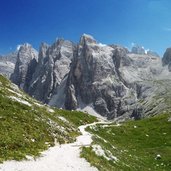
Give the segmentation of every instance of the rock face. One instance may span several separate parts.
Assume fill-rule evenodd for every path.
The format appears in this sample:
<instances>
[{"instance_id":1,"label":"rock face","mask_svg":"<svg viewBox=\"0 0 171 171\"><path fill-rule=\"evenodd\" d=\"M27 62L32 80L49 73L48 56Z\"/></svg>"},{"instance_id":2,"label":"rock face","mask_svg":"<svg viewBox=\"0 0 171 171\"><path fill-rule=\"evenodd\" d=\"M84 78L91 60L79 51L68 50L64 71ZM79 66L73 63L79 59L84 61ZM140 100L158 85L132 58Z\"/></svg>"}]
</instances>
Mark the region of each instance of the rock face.
<instances>
[{"instance_id":1,"label":"rock face","mask_svg":"<svg viewBox=\"0 0 171 171\"><path fill-rule=\"evenodd\" d=\"M0 74L1 74L7 77L8 78L10 78L11 75L14 71L16 61L17 57L17 53L19 52L15 51L17 52L14 52L10 54L4 56L0 56Z\"/></svg>"},{"instance_id":2,"label":"rock face","mask_svg":"<svg viewBox=\"0 0 171 171\"><path fill-rule=\"evenodd\" d=\"M138 45L134 45L132 48L132 51L131 52L135 54L145 54L145 50L144 47Z\"/></svg>"},{"instance_id":3,"label":"rock face","mask_svg":"<svg viewBox=\"0 0 171 171\"><path fill-rule=\"evenodd\" d=\"M170 72L171 72L171 48L167 48L166 52L165 52L162 60L163 64L163 66L166 66L167 65Z\"/></svg>"},{"instance_id":4,"label":"rock face","mask_svg":"<svg viewBox=\"0 0 171 171\"><path fill-rule=\"evenodd\" d=\"M144 47L136 44L134 44L132 48L131 53L135 54L144 55L146 54L147 55L153 56L160 57L157 53L153 51L148 49L149 50L145 50Z\"/></svg>"},{"instance_id":5,"label":"rock face","mask_svg":"<svg viewBox=\"0 0 171 171\"><path fill-rule=\"evenodd\" d=\"M20 62L21 55L18 57L14 73L11 78L15 78L17 84L25 90L25 91L39 100L50 105L65 108L70 110L75 109L84 109L88 107L109 119L119 118L120 119L131 118L138 119L150 115L154 115L170 108L169 102L165 103L171 96L170 94L171 90L168 88L170 83L171 75L167 67L163 67L163 61L155 54L150 52L148 53L139 48L130 52L126 48L115 45L104 45L96 41L92 36L84 34L80 39L80 42L76 45L69 41L60 39L50 46L44 43L40 47L38 58L30 58L25 62ZM21 66L25 66L23 70L21 70ZM168 62L170 58L167 57ZM164 91L168 89L170 91Z\"/></svg>"},{"instance_id":6,"label":"rock face","mask_svg":"<svg viewBox=\"0 0 171 171\"><path fill-rule=\"evenodd\" d=\"M75 46L72 42L59 39L58 41L53 44L53 45L48 47L47 45L43 44L40 49L38 66L32 80L29 88L28 93L32 95L37 99L47 103L53 94L57 91L56 89L69 71L70 69L70 64L73 57Z\"/></svg>"},{"instance_id":7,"label":"rock face","mask_svg":"<svg viewBox=\"0 0 171 171\"><path fill-rule=\"evenodd\" d=\"M29 75L35 71L28 71L28 69L30 69L34 70L36 66L37 62L37 56L38 54L36 50L32 48L33 47L29 44L25 44L21 46L20 47L20 48L17 55L17 59L15 67L14 72L11 76L11 78L12 82L13 82L21 88L24 88L25 83L30 80L31 75ZM28 73L29 72L31 73Z\"/></svg>"},{"instance_id":8,"label":"rock face","mask_svg":"<svg viewBox=\"0 0 171 171\"><path fill-rule=\"evenodd\" d=\"M130 57L127 59L125 58L127 50L124 48L118 47L102 46L96 43L96 42L93 38L86 35L83 35L79 44L77 53L73 61L67 82L65 106L68 109L75 109L79 107L84 104L85 105L93 105L96 111L104 116L108 116L112 114L117 116L118 108L121 102L121 98L126 94L126 87L121 80L122 79L120 73L118 69L121 65L129 65L131 61ZM116 99L114 103L114 98Z\"/></svg>"},{"instance_id":9,"label":"rock face","mask_svg":"<svg viewBox=\"0 0 171 171\"><path fill-rule=\"evenodd\" d=\"M51 46L48 45L44 43L41 44L37 61L37 57L38 56L34 57L30 55L24 56L21 57L28 59L22 62L23 70L18 73L18 67L22 68L21 67L20 60L21 54L19 53L18 63L16 64L16 68L14 73L15 74L11 76L13 83L14 81L13 80L17 80L17 85L21 85L21 82L25 84L23 84L23 89L29 94L39 100L45 103L49 103L48 102L51 97L53 93L57 91L56 89L69 71L70 69L70 64L74 54L75 46L72 42L61 39L59 39Z\"/></svg>"},{"instance_id":10,"label":"rock face","mask_svg":"<svg viewBox=\"0 0 171 171\"><path fill-rule=\"evenodd\" d=\"M143 109L138 102L140 98L144 99L152 95L154 91L150 83L147 82L142 84L145 80L151 80L156 79L163 72L161 68L162 67L160 58L149 55L142 54L138 52L138 54L128 53L128 50L122 47L116 46L102 46L96 43L96 41L88 36L84 35L81 39L80 43L78 46L78 52L74 58L68 78L66 88L66 92L65 107L68 109L74 109L81 108L82 104L84 106L88 105L93 106L96 111L102 115L107 117L111 119L125 115L125 116L130 115L135 118L139 118L148 113L143 113Z\"/></svg>"},{"instance_id":11,"label":"rock face","mask_svg":"<svg viewBox=\"0 0 171 171\"><path fill-rule=\"evenodd\" d=\"M161 56L157 55L159 54L151 50L147 50L147 55L149 55L159 57Z\"/></svg>"}]
</instances>

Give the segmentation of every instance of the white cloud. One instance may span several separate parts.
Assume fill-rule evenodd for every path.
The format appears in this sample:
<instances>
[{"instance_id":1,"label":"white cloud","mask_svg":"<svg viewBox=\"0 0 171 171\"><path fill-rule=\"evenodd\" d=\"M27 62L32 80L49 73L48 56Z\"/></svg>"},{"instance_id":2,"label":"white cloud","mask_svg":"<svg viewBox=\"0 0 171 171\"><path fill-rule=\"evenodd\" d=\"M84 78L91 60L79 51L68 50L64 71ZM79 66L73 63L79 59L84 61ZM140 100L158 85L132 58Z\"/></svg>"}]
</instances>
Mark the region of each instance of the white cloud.
<instances>
[{"instance_id":1,"label":"white cloud","mask_svg":"<svg viewBox=\"0 0 171 171\"><path fill-rule=\"evenodd\" d=\"M98 45L103 47L107 45L105 44L99 43L100 44Z\"/></svg>"},{"instance_id":2,"label":"white cloud","mask_svg":"<svg viewBox=\"0 0 171 171\"><path fill-rule=\"evenodd\" d=\"M17 45L17 48L15 49L19 50L21 46L22 45Z\"/></svg>"},{"instance_id":3,"label":"white cloud","mask_svg":"<svg viewBox=\"0 0 171 171\"><path fill-rule=\"evenodd\" d=\"M149 49L145 49L145 54L149 53L147 52L151 50Z\"/></svg>"}]
</instances>

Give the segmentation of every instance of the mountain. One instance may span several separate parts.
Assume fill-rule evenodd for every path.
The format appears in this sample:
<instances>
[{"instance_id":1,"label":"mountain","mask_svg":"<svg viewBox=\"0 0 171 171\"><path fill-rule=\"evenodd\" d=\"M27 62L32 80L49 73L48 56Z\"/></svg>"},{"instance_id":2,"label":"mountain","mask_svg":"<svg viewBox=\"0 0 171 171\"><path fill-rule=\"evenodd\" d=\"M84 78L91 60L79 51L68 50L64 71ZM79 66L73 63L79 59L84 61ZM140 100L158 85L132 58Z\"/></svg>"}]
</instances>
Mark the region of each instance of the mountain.
<instances>
[{"instance_id":1,"label":"mountain","mask_svg":"<svg viewBox=\"0 0 171 171\"><path fill-rule=\"evenodd\" d=\"M137 44L133 44L133 46L131 50L131 53L136 54L145 55L145 54L153 56L160 57L157 53L158 52L155 52L151 50L147 49L146 51L144 48L144 47Z\"/></svg>"},{"instance_id":2,"label":"mountain","mask_svg":"<svg viewBox=\"0 0 171 171\"><path fill-rule=\"evenodd\" d=\"M152 51L142 51L143 48L139 46L130 52L124 47L116 45L106 45L99 43L90 35L82 34L79 44L75 44L70 41L61 39L57 40L54 44L50 45L43 43L40 48L38 55L30 46L24 46L24 49L19 50L17 61L14 72L11 77L11 80L26 91L30 95L39 100L52 106L60 107L71 110L76 109L87 111L91 111L91 113L97 113L110 119L116 118L122 120L131 118L138 119L157 114L164 110L170 110L170 98L171 90L170 86L171 81L170 62L170 55L164 55L163 59L162 59Z\"/></svg>"},{"instance_id":3,"label":"mountain","mask_svg":"<svg viewBox=\"0 0 171 171\"><path fill-rule=\"evenodd\" d=\"M0 56L0 73L7 77L8 78L10 78L11 75L14 71L15 65L17 58L17 52L18 54L17 50L16 52L11 53L7 55Z\"/></svg>"}]
</instances>

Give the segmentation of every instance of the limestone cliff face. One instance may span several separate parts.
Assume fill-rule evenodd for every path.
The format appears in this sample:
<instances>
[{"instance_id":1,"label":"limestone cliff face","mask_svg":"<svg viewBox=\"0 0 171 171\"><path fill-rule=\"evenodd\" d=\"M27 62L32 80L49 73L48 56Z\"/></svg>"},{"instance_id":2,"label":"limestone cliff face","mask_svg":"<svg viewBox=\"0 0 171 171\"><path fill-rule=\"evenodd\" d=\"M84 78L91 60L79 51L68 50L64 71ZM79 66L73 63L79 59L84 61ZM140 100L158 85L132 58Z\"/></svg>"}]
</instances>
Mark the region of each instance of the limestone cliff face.
<instances>
[{"instance_id":1,"label":"limestone cliff face","mask_svg":"<svg viewBox=\"0 0 171 171\"><path fill-rule=\"evenodd\" d=\"M91 37L87 35L83 35L80 42L78 46L77 53L74 58L68 78L67 82L66 95L65 107L68 109L72 109L72 108L76 109L82 105L86 105L93 104L96 111L101 113L105 116L111 115L111 112L116 114L117 107L120 102L120 97L124 96L126 92L126 86L122 83L118 69L120 65L125 65L129 63L129 58L127 61L125 60L126 50L125 48L105 46L100 45ZM116 97L115 106L113 100L115 96Z\"/></svg>"},{"instance_id":2,"label":"limestone cliff face","mask_svg":"<svg viewBox=\"0 0 171 171\"><path fill-rule=\"evenodd\" d=\"M165 53L164 54L162 61L163 62L163 66L168 66L169 71L171 72L171 48L167 48Z\"/></svg>"},{"instance_id":3,"label":"limestone cliff face","mask_svg":"<svg viewBox=\"0 0 171 171\"><path fill-rule=\"evenodd\" d=\"M27 50L21 50L19 51L14 73L11 78L13 82L14 82L32 96L41 101L50 105L60 107L71 110L74 109L83 109L89 106L98 113L110 119L118 118L120 119L133 118L137 119L151 115L154 115L170 108L170 103L166 101L171 98L170 93L171 91L168 87L171 81L171 72L167 69L170 65L170 59L169 55L164 55L163 61L154 51L146 52L139 49L131 52L124 47L116 45L105 45L97 42L92 36L84 34L80 39L80 42L76 45L69 41L61 39L57 40L54 44L48 45L44 43L40 46L39 55L37 56ZM164 90L169 89L168 92Z\"/></svg>"},{"instance_id":4,"label":"limestone cliff face","mask_svg":"<svg viewBox=\"0 0 171 171\"><path fill-rule=\"evenodd\" d=\"M0 56L0 74L4 75L5 77L10 78L11 75L14 71L16 61L17 57L17 55L18 51L16 51L12 53L6 55Z\"/></svg>"},{"instance_id":5,"label":"limestone cliff face","mask_svg":"<svg viewBox=\"0 0 171 171\"><path fill-rule=\"evenodd\" d=\"M33 77L27 89L28 93L33 96L37 99L46 103L47 103L56 90L56 89L69 71L70 69L70 64L73 57L75 45L72 42L60 39L59 40L52 45L53 46L49 46L46 44L42 44L40 48L38 64L33 75Z\"/></svg>"},{"instance_id":6,"label":"limestone cliff face","mask_svg":"<svg viewBox=\"0 0 171 171\"><path fill-rule=\"evenodd\" d=\"M123 47L112 45L108 46L99 44L94 40L94 38L88 35L83 35L78 45L77 52L74 57L68 77L66 85L66 95L64 103L66 109L74 109L81 108L87 105L92 106L98 113L111 119L112 118L120 117L123 115L127 117L133 117L137 118L145 116L147 113L143 113L143 108L139 102L142 98L144 100L148 97L152 97L155 90L154 86L149 82L152 80L157 80L159 76L163 72L161 59L159 57L149 54L141 54L129 53L127 49Z\"/></svg>"},{"instance_id":7,"label":"limestone cliff face","mask_svg":"<svg viewBox=\"0 0 171 171\"><path fill-rule=\"evenodd\" d=\"M26 83L28 79L31 79L26 76L30 76L29 77L32 75L27 75L28 69L28 68L32 66L30 66L32 62L32 61L36 61L34 62L37 63L37 60L38 54L36 50L32 48L33 47L29 44L25 44L21 46L20 47L20 48L17 55L17 60L15 66L14 72L11 76L11 80L21 88L24 88L24 84Z\"/></svg>"}]
</instances>

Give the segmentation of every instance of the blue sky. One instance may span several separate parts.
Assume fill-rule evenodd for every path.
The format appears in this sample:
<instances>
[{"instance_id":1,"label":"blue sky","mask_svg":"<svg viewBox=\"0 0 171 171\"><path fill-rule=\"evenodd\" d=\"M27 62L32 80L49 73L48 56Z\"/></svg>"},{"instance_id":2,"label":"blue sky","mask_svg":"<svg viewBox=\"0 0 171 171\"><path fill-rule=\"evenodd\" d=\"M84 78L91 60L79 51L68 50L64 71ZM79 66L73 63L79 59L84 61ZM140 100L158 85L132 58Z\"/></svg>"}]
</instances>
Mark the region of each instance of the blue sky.
<instances>
[{"instance_id":1,"label":"blue sky","mask_svg":"<svg viewBox=\"0 0 171 171\"><path fill-rule=\"evenodd\" d=\"M163 54L166 48L171 46L171 0L2 0L0 3L0 54L4 54L15 50L18 44L21 44L27 42L33 45L33 47L38 48L41 42L53 43L57 37L71 40L78 43L80 36L84 33L91 34L94 38L100 42L108 44L119 44L130 47L132 42L142 45L147 49L151 49L158 52L161 56Z\"/></svg>"}]
</instances>

